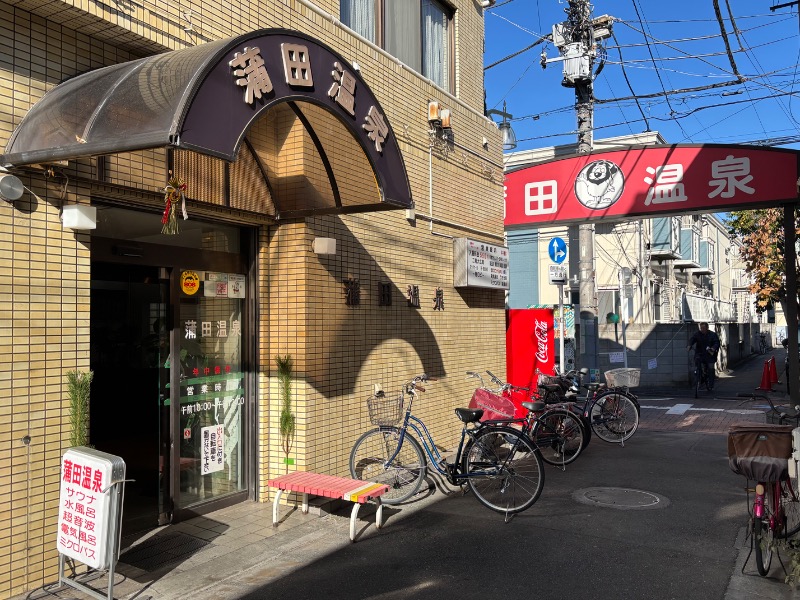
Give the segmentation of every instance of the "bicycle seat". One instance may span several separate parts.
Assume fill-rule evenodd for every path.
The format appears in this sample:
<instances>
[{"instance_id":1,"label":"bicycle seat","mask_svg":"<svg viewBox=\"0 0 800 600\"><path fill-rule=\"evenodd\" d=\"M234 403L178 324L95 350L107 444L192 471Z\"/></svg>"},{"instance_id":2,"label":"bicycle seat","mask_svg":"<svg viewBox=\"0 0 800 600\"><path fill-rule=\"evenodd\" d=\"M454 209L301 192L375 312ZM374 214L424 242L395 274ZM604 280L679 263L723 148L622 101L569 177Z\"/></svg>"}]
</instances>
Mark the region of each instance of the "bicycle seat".
<instances>
[{"instance_id":1,"label":"bicycle seat","mask_svg":"<svg viewBox=\"0 0 800 600\"><path fill-rule=\"evenodd\" d=\"M583 387L593 392L597 390L602 384L598 382L594 382L594 383L585 384Z\"/></svg>"},{"instance_id":2,"label":"bicycle seat","mask_svg":"<svg viewBox=\"0 0 800 600\"><path fill-rule=\"evenodd\" d=\"M456 414L461 421L465 423L470 423L478 421L483 415L484 411L481 409L474 409L456 408L455 411Z\"/></svg>"},{"instance_id":3,"label":"bicycle seat","mask_svg":"<svg viewBox=\"0 0 800 600\"><path fill-rule=\"evenodd\" d=\"M544 402L521 402L521 406L531 412L537 412L542 410L546 407Z\"/></svg>"}]
</instances>

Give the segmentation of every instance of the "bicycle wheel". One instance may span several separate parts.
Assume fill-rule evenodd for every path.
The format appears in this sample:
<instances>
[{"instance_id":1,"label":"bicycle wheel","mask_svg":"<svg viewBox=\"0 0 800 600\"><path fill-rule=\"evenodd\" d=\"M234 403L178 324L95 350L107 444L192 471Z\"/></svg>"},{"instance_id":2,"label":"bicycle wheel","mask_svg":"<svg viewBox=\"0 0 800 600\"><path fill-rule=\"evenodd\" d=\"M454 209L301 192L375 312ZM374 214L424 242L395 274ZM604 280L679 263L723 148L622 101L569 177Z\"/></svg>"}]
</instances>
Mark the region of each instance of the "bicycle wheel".
<instances>
[{"instance_id":1,"label":"bicycle wheel","mask_svg":"<svg viewBox=\"0 0 800 600\"><path fill-rule=\"evenodd\" d=\"M631 437L638 427L639 415L632 400L623 394L613 391L601 395L596 399L591 409L590 418L592 430L601 440L611 443L622 443Z\"/></svg>"},{"instance_id":2,"label":"bicycle wheel","mask_svg":"<svg viewBox=\"0 0 800 600\"><path fill-rule=\"evenodd\" d=\"M350 454L349 465L351 476L356 479L390 485L390 490L380 498L383 504L398 504L413 496L418 490L425 476L426 463L424 453L418 442L409 435L405 436L402 447L390 465L385 465L397 448L401 429L394 427L384 427L364 433L356 442Z\"/></svg>"},{"instance_id":3,"label":"bicycle wheel","mask_svg":"<svg viewBox=\"0 0 800 600\"><path fill-rule=\"evenodd\" d=\"M779 538L787 538L792 536L800 531L800 492L798 478L797 476L785 480L780 483L781 496L780 500L783 513L783 526L774 534Z\"/></svg>"},{"instance_id":4,"label":"bicycle wheel","mask_svg":"<svg viewBox=\"0 0 800 600\"><path fill-rule=\"evenodd\" d=\"M544 462L557 466L563 466L571 463L579 456L583 449L585 437L583 424L578 416L565 409L555 408L546 411L536 419L534 426L530 434L531 439L540 452Z\"/></svg>"},{"instance_id":5,"label":"bicycle wheel","mask_svg":"<svg viewBox=\"0 0 800 600\"><path fill-rule=\"evenodd\" d=\"M752 530L754 550L757 569L761 576L766 576L770 568L772 558L773 538L773 532L769 525L769 516L767 507L772 507L773 487L771 483L765 484L765 496L764 500L765 510L763 517L759 519L753 516L753 530Z\"/></svg>"},{"instance_id":6,"label":"bicycle wheel","mask_svg":"<svg viewBox=\"0 0 800 600\"><path fill-rule=\"evenodd\" d=\"M700 363L696 363L694 371L694 396L696 400L699 395L699 391L702 384L702 374L703 372Z\"/></svg>"},{"instance_id":7,"label":"bicycle wheel","mask_svg":"<svg viewBox=\"0 0 800 600\"><path fill-rule=\"evenodd\" d=\"M462 473L467 476L466 481L479 502L488 508L501 513L512 514L524 511L536 502L540 495L544 484L544 473L542 460L539 453L529 439L513 429L500 427L485 427L477 432L467 444L462 461Z\"/></svg>"}]
</instances>

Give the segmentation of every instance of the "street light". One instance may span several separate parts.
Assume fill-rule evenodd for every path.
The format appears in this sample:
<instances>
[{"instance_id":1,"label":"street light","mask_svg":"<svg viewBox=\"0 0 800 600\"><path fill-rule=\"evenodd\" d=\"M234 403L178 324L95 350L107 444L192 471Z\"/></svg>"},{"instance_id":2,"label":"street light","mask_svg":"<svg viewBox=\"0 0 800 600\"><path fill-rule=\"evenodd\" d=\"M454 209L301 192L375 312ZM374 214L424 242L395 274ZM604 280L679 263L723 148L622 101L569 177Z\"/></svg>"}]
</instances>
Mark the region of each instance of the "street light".
<instances>
[{"instance_id":1,"label":"street light","mask_svg":"<svg viewBox=\"0 0 800 600\"><path fill-rule=\"evenodd\" d=\"M504 100L503 110L501 111L493 109L487 111L487 116L495 114L502 116L502 122L498 126L502 135L502 146L504 151L516 148L517 144L516 136L509 121L514 116L506 112L506 103Z\"/></svg>"}]
</instances>

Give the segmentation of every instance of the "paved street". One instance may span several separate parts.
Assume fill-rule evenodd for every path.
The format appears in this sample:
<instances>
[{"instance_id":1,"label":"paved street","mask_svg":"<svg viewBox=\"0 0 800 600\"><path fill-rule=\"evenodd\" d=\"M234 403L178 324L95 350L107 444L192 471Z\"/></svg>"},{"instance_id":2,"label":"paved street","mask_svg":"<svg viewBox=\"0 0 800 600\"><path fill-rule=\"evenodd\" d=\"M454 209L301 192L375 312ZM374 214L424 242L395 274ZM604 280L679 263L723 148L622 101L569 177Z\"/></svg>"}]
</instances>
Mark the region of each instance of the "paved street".
<instances>
[{"instance_id":1,"label":"paved street","mask_svg":"<svg viewBox=\"0 0 800 600\"><path fill-rule=\"evenodd\" d=\"M350 544L347 534L349 509L320 517L291 511L278 529L270 527L271 505L243 504L152 533L149 537L128 541L119 569L116 597L145 600L190 597L194 599L413 598L512 598L530 595L543 598L717 599L800 598L786 585L777 559L768 578L757 576L753 558L740 573L746 553L744 534L747 516L743 478L729 471L726 448L728 426L735 421L763 422L765 406L742 402L735 393L756 387L762 361L758 358L721 378L714 393L695 399L677 389L675 395L641 394L642 414L640 431L622 448L593 438L585 453L564 472L547 466L544 493L532 508L505 524L502 516L484 509L475 499L456 490L443 493L441 482L430 481L437 488L402 507L389 509L384 530L379 531L362 520L359 542ZM61 591L59 598L79 597L74 591ZM786 400L780 389L771 395L778 401ZM28 595L29 599L47 596L42 590Z\"/></svg>"}]
</instances>

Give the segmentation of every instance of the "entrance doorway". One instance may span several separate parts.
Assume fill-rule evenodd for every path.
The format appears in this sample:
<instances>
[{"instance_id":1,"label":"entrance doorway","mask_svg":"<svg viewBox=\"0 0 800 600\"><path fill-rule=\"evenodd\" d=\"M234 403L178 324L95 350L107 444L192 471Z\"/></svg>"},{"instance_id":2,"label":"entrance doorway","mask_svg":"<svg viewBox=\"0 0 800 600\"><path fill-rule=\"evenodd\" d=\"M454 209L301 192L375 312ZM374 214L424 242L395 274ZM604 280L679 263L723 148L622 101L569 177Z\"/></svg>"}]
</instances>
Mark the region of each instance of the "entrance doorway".
<instances>
[{"instance_id":1,"label":"entrance doorway","mask_svg":"<svg viewBox=\"0 0 800 600\"><path fill-rule=\"evenodd\" d=\"M159 523L159 514L165 514L165 490L162 479L164 462L168 462L169 416L165 402L168 395L169 368L165 366L169 352L169 336L167 330L167 312L169 301L169 281L159 277L158 267L93 262L91 286L91 369L94 373L90 407L91 443L98 449L125 459L127 480L124 511L126 529L134 531L151 527Z\"/></svg>"},{"instance_id":2,"label":"entrance doorway","mask_svg":"<svg viewBox=\"0 0 800 600\"><path fill-rule=\"evenodd\" d=\"M159 216L116 208L101 209L98 230L114 238L92 236L90 367L94 374L90 406L90 441L97 449L122 457L128 470L123 511L123 534L127 534L161 525L246 499L251 481L246 413L252 406L248 390L252 390L248 331L247 252L242 250L240 229L194 221L184 236L142 236L137 225L148 220L154 229L160 226Z\"/></svg>"}]
</instances>

